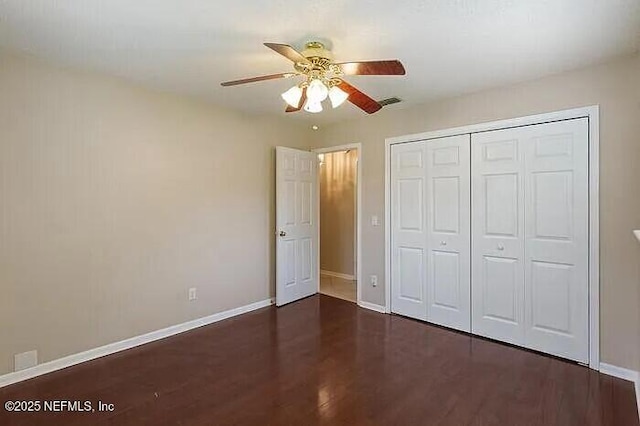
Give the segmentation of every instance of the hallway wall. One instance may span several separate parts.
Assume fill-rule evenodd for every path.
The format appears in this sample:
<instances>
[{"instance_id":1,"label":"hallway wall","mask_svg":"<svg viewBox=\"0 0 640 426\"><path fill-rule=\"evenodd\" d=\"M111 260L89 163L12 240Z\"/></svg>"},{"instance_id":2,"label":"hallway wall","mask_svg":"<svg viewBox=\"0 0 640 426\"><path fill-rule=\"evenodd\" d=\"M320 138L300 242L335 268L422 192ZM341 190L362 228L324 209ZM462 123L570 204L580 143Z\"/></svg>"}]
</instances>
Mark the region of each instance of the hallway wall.
<instances>
[{"instance_id":1,"label":"hallway wall","mask_svg":"<svg viewBox=\"0 0 640 426\"><path fill-rule=\"evenodd\" d=\"M320 167L320 262L321 270L355 276L355 263L356 195L357 161L358 154L355 149L348 152L344 151L324 154L324 159Z\"/></svg>"}]
</instances>

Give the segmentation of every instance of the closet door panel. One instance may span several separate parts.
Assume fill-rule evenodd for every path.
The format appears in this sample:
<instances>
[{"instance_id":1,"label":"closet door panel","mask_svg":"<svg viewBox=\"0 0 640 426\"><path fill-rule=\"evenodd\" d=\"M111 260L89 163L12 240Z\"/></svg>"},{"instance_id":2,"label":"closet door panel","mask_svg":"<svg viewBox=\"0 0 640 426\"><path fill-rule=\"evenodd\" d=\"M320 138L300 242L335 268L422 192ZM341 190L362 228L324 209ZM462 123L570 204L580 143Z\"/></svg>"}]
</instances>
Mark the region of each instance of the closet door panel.
<instances>
[{"instance_id":1,"label":"closet door panel","mask_svg":"<svg viewBox=\"0 0 640 426\"><path fill-rule=\"evenodd\" d=\"M588 362L589 323L588 318L588 244L588 122L585 118L481 133L472 135L472 211L473 241L472 328L475 333L582 362Z\"/></svg>"},{"instance_id":2,"label":"closet door panel","mask_svg":"<svg viewBox=\"0 0 640 426\"><path fill-rule=\"evenodd\" d=\"M527 127L521 130L526 141L526 213L525 279L526 287L525 300L526 338L528 347L581 362L588 363L588 210L588 122L586 118Z\"/></svg>"},{"instance_id":3,"label":"closet door panel","mask_svg":"<svg viewBox=\"0 0 640 426\"><path fill-rule=\"evenodd\" d=\"M427 272L427 321L465 331L470 331L470 135L462 135L434 140L426 141L427 223L427 247L428 253Z\"/></svg>"},{"instance_id":4,"label":"closet door panel","mask_svg":"<svg viewBox=\"0 0 640 426\"><path fill-rule=\"evenodd\" d=\"M485 284L483 313L486 318L493 320L511 324L515 326L518 326L518 313L520 309L520 303L518 299L520 293L517 287L521 266L517 259L510 258L489 256L485 255L482 259L484 276L482 280Z\"/></svg>"},{"instance_id":5,"label":"closet door panel","mask_svg":"<svg viewBox=\"0 0 640 426\"><path fill-rule=\"evenodd\" d=\"M524 247L524 209L523 155L520 138L509 129L471 135L472 165L472 225L473 233L472 258L472 331L477 334L520 345L524 344L524 273L523 269Z\"/></svg>"},{"instance_id":6,"label":"closet door panel","mask_svg":"<svg viewBox=\"0 0 640 426\"><path fill-rule=\"evenodd\" d=\"M425 176L426 157L424 141L391 146L391 224L392 228L391 243L392 258L391 273L392 286L391 308L392 312L418 319L426 320L426 280L427 270Z\"/></svg>"}]
</instances>

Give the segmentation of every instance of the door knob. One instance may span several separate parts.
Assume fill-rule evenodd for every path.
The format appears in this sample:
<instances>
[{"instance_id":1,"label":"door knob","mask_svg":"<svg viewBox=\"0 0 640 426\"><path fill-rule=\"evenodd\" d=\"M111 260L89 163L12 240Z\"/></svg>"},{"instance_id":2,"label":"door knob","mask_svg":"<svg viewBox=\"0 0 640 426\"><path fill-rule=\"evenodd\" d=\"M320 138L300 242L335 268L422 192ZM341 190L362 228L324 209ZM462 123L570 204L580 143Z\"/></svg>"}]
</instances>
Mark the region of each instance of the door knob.
<instances>
[{"instance_id":1,"label":"door knob","mask_svg":"<svg viewBox=\"0 0 640 426\"><path fill-rule=\"evenodd\" d=\"M287 235L285 231L280 231L279 234L280 237L285 237Z\"/></svg>"},{"instance_id":2,"label":"door knob","mask_svg":"<svg viewBox=\"0 0 640 426\"><path fill-rule=\"evenodd\" d=\"M497 248L499 251L503 251L504 250L504 246L502 244L498 244Z\"/></svg>"},{"instance_id":3,"label":"door knob","mask_svg":"<svg viewBox=\"0 0 640 426\"><path fill-rule=\"evenodd\" d=\"M447 242L445 241L441 241L440 244L442 246L446 246L447 244Z\"/></svg>"}]
</instances>

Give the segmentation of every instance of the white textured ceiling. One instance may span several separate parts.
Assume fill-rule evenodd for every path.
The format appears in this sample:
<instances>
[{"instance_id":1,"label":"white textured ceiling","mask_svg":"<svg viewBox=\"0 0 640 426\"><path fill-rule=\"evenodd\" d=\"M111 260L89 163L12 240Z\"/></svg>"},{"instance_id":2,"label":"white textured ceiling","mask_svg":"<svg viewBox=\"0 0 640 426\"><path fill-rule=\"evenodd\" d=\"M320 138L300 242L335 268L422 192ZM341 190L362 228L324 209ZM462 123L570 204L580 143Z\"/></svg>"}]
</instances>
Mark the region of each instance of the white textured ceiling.
<instances>
[{"instance_id":1,"label":"white textured ceiling","mask_svg":"<svg viewBox=\"0 0 640 426\"><path fill-rule=\"evenodd\" d=\"M640 44L640 0L332 0L326 1L264 0L242 1L196 0L0 0L0 47L27 52L60 64L101 71L164 90L202 97L214 103L249 112L285 115L279 94L293 84L291 80L271 81L224 88L219 85L221 81L291 70L291 62L262 46L263 42L287 43L299 48L308 40L328 41L337 60L401 59L408 71L404 77L354 76L347 80L377 100L397 95L410 105L534 78L603 61L608 58L638 51ZM333 111L326 110L320 116L302 112L290 116L318 122L334 121L365 114L351 105L345 105Z\"/></svg>"}]
</instances>

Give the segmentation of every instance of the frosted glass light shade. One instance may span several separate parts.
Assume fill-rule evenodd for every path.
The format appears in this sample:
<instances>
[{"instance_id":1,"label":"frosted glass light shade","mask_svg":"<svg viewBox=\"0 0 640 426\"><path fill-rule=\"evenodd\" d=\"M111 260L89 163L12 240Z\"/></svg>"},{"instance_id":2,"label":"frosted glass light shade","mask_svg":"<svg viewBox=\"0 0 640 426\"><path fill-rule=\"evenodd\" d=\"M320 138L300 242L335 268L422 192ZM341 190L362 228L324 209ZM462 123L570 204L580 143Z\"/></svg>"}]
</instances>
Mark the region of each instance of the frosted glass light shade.
<instances>
[{"instance_id":1,"label":"frosted glass light shade","mask_svg":"<svg viewBox=\"0 0 640 426\"><path fill-rule=\"evenodd\" d=\"M292 107L297 108L299 104L300 100L302 96L302 90L299 86L294 86L280 95L285 101L288 104Z\"/></svg>"},{"instance_id":2,"label":"frosted glass light shade","mask_svg":"<svg viewBox=\"0 0 640 426\"><path fill-rule=\"evenodd\" d=\"M304 106L304 110L311 113L318 113L322 111L322 107L321 102L313 102L309 99Z\"/></svg>"},{"instance_id":3,"label":"frosted glass light shade","mask_svg":"<svg viewBox=\"0 0 640 426\"><path fill-rule=\"evenodd\" d=\"M339 106L345 101L346 101L349 95L338 87L337 86L333 86L329 91L328 95L330 99L333 108L337 108Z\"/></svg>"},{"instance_id":4,"label":"frosted glass light shade","mask_svg":"<svg viewBox=\"0 0 640 426\"><path fill-rule=\"evenodd\" d=\"M307 91L307 96L310 102L310 103L314 104L319 103L323 101L328 97L329 91L323 82L317 79L313 79L309 84Z\"/></svg>"}]
</instances>

